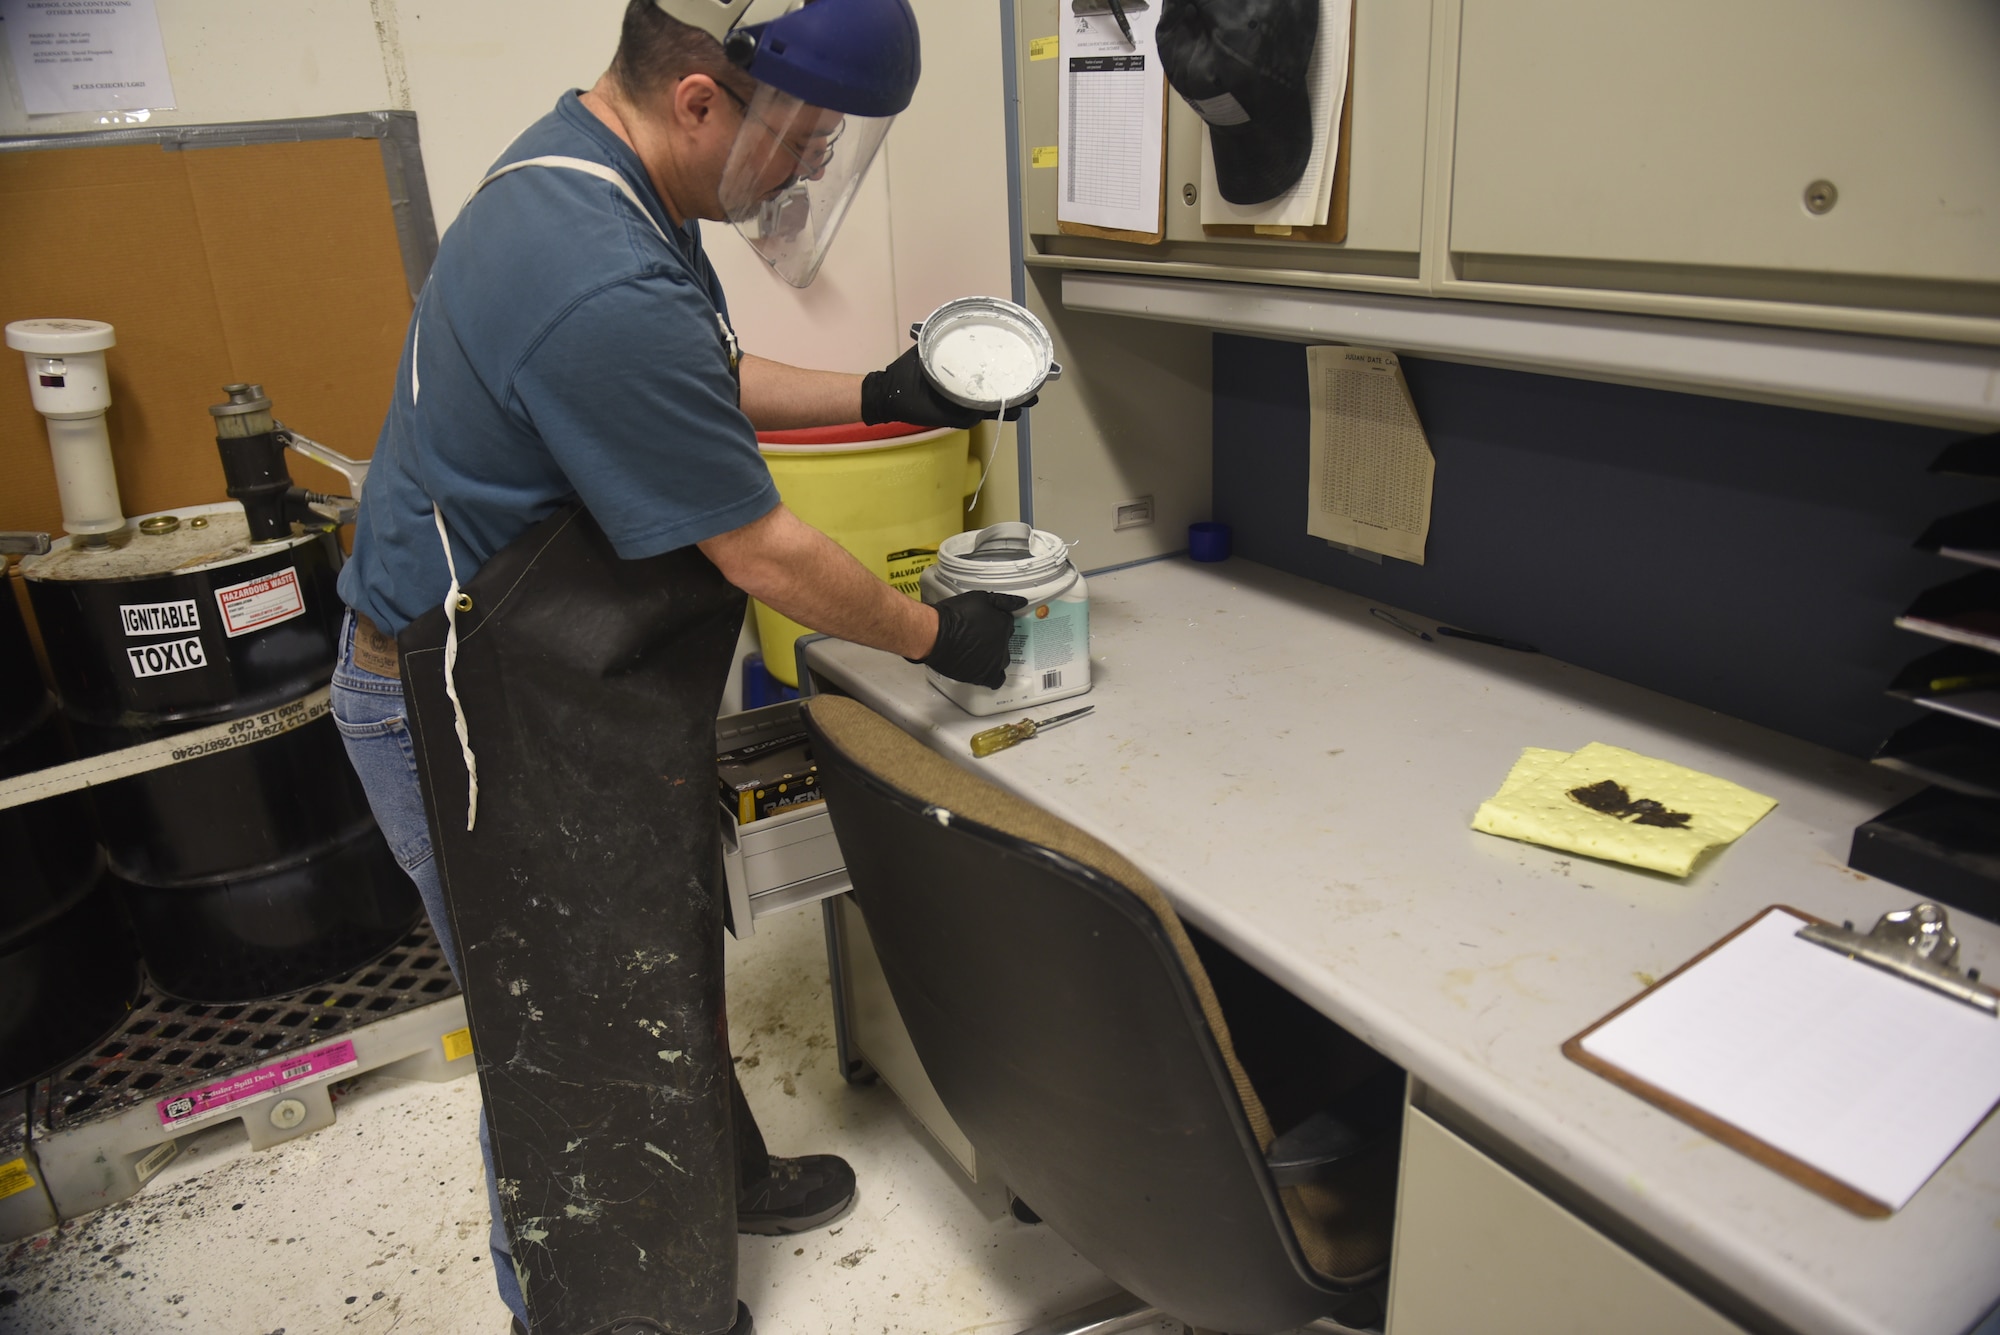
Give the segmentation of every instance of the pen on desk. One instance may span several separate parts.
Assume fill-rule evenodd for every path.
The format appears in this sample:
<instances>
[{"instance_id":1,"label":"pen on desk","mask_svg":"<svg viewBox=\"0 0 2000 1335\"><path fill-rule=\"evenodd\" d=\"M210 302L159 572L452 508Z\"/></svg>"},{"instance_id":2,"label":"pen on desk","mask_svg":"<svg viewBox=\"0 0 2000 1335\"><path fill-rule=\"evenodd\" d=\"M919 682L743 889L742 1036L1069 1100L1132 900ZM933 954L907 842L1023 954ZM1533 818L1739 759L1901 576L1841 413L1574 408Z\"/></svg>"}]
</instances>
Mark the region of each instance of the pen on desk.
<instances>
[{"instance_id":1,"label":"pen on desk","mask_svg":"<svg viewBox=\"0 0 2000 1335\"><path fill-rule=\"evenodd\" d=\"M1525 642L1477 633L1447 626L1440 625L1437 630L1438 635L1450 637L1525 653L1540 653L1536 646Z\"/></svg>"},{"instance_id":2,"label":"pen on desk","mask_svg":"<svg viewBox=\"0 0 2000 1335\"><path fill-rule=\"evenodd\" d=\"M1125 12L1122 0L1109 0L1109 7L1126 44L1136 51L1136 40Z\"/></svg>"},{"instance_id":3,"label":"pen on desk","mask_svg":"<svg viewBox=\"0 0 2000 1335\"><path fill-rule=\"evenodd\" d=\"M1423 641L1432 641L1433 637L1426 632L1403 621L1383 608L1371 607L1369 614Z\"/></svg>"}]
</instances>

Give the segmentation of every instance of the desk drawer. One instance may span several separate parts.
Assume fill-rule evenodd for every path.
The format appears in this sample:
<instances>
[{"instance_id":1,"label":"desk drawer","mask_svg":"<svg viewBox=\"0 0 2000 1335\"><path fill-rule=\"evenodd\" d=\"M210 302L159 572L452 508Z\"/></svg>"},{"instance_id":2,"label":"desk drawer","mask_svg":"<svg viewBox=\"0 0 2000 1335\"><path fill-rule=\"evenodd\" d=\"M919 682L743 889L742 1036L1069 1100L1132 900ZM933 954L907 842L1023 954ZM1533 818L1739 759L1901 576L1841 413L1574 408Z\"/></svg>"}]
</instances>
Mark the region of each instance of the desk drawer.
<instances>
[{"instance_id":1,"label":"desk drawer","mask_svg":"<svg viewBox=\"0 0 2000 1335\"><path fill-rule=\"evenodd\" d=\"M753 933L755 918L845 892L851 886L825 803L815 802L742 825L728 809L719 807L720 837L728 894L728 922L739 939ZM717 723L718 751L763 737L802 729L797 701L791 701L721 718Z\"/></svg>"},{"instance_id":2,"label":"desk drawer","mask_svg":"<svg viewBox=\"0 0 2000 1335\"><path fill-rule=\"evenodd\" d=\"M730 900L730 924L739 938L749 935L756 917L845 892L851 886L825 803L816 803L740 827L727 812L722 813L721 839Z\"/></svg>"},{"instance_id":3,"label":"desk drawer","mask_svg":"<svg viewBox=\"0 0 2000 1335\"><path fill-rule=\"evenodd\" d=\"M1413 1106L1406 1113L1387 1330L1394 1335L1599 1335L1744 1335L1741 1330Z\"/></svg>"}]
</instances>

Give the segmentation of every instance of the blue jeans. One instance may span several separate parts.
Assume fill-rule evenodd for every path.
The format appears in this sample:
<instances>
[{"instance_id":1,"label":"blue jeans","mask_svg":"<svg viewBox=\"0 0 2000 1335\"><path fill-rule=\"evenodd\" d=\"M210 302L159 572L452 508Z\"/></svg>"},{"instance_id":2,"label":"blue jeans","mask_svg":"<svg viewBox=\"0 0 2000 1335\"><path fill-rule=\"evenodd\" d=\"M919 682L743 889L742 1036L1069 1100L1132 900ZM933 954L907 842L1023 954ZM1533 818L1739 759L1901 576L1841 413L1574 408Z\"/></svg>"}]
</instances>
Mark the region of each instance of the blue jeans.
<instances>
[{"instance_id":1,"label":"blue jeans","mask_svg":"<svg viewBox=\"0 0 2000 1335\"><path fill-rule=\"evenodd\" d=\"M402 683L356 667L353 660L354 617L350 611L342 623L339 654L332 680L332 712L346 750L366 792L374 817L394 856L417 887L449 968L458 977L458 954L435 865L413 749L405 719ZM509 1247L498 1196L487 1120L482 1110L478 1136L485 1165L491 1218L490 1242L496 1281L502 1301L526 1326L526 1306Z\"/></svg>"}]
</instances>

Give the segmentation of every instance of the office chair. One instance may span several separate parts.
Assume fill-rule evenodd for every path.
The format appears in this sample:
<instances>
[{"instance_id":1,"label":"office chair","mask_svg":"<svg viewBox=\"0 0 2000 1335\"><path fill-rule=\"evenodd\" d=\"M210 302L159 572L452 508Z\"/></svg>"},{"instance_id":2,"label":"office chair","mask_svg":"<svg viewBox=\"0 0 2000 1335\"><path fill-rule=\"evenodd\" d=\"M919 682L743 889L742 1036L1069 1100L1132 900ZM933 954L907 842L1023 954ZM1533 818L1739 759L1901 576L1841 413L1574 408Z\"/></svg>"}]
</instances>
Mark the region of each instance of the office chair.
<instances>
[{"instance_id":1,"label":"office chair","mask_svg":"<svg viewBox=\"0 0 2000 1335\"><path fill-rule=\"evenodd\" d=\"M1263 1335L1325 1319L1387 1270L1395 1182L1401 1073L1391 1066L1352 1095L1377 1135L1323 1109L1280 1140L1242 1064L1204 967L1172 907L1140 871L1105 844L947 760L853 699L820 695L805 705L820 776L860 909L918 1056L953 1119L1024 1204L1130 1294L1037 1328L1037 1332L1110 1332L1167 1316L1206 1330Z\"/></svg>"}]
</instances>

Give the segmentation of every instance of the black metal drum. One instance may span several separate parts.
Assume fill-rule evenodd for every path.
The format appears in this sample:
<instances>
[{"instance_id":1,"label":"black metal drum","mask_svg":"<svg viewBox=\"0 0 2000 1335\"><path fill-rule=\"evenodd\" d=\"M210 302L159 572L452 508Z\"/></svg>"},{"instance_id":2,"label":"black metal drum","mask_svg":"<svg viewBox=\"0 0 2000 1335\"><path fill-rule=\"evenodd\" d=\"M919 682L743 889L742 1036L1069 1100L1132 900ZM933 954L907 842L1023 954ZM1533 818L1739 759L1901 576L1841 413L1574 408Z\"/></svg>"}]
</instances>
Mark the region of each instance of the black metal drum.
<instances>
[{"instance_id":1,"label":"black metal drum","mask_svg":"<svg viewBox=\"0 0 2000 1335\"><path fill-rule=\"evenodd\" d=\"M15 736L42 710L46 694L10 580L0 579L0 738ZM5 560L0 557L0 576L5 574Z\"/></svg>"},{"instance_id":2,"label":"black metal drum","mask_svg":"<svg viewBox=\"0 0 2000 1335\"><path fill-rule=\"evenodd\" d=\"M157 983L171 992L200 1001L229 1001L302 988L352 968L403 934L421 910L413 888L384 845L329 714L294 729L91 789L111 865ZM63 708L81 750L94 755L293 704L328 684L342 608L334 586L341 555L331 532L313 530L253 543L239 505L226 503L133 520L109 551L67 543L23 566Z\"/></svg>"},{"instance_id":3,"label":"black metal drum","mask_svg":"<svg viewBox=\"0 0 2000 1335\"><path fill-rule=\"evenodd\" d=\"M103 884L103 864L87 801L75 792L0 810L0 1090L25 1081L85 1050L123 1018L140 987L138 952L115 895ZM0 781L70 760L54 704L35 675L32 700L39 708L21 727L0 731ZM28 651L18 614L9 622L0 609L0 657Z\"/></svg>"}]
</instances>

